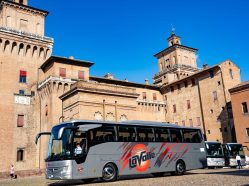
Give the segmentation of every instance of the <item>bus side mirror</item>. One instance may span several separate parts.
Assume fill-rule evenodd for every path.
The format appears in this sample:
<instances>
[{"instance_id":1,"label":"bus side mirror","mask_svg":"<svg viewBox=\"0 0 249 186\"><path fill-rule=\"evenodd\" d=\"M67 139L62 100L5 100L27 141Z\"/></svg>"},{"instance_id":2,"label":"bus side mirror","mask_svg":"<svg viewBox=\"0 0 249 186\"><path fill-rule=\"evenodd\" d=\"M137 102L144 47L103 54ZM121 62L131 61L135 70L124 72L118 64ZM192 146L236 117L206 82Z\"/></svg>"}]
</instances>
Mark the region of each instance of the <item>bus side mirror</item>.
<instances>
[{"instance_id":1,"label":"bus side mirror","mask_svg":"<svg viewBox=\"0 0 249 186\"><path fill-rule=\"evenodd\" d=\"M51 132L40 132L42 133L38 133L35 140L35 144L37 145L39 138L43 135L51 135Z\"/></svg>"}]
</instances>

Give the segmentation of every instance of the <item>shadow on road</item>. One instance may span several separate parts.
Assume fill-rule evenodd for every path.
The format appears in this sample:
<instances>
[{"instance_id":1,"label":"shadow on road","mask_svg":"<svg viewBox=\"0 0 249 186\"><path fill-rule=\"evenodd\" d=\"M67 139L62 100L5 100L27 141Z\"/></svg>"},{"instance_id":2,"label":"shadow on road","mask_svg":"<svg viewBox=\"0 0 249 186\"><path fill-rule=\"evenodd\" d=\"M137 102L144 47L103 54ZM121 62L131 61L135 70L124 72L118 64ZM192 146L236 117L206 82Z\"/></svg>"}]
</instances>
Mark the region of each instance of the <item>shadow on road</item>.
<instances>
[{"instance_id":1,"label":"shadow on road","mask_svg":"<svg viewBox=\"0 0 249 186\"><path fill-rule=\"evenodd\" d=\"M216 175L214 174L218 175L222 174L224 175L228 175L243 176L249 176L249 170L247 169L231 169L231 171L224 171L220 172L222 171L216 172L208 172L203 174L212 174Z\"/></svg>"},{"instance_id":2,"label":"shadow on road","mask_svg":"<svg viewBox=\"0 0 249 186\"><path fill-rule=\"evenodd\" d=\"M91 183L84 183L84 181L80 180L67 180L65 181L60 181L48 184L48 186L62 186L83 185L87 185ZM157 178L149 174L146 174L142 175L137 175L121 176L117 181L117 185L118 183L118 181L125 180L142 179L150 179ZM99 179L95 179L92 183L107 183ZM166 173L162 176L158 176L158 178L160 177L175 176L168 173ZM185 175L185 176L189 175L200 174L198 173L186 172Z\"/></svg>"}]
</instances>

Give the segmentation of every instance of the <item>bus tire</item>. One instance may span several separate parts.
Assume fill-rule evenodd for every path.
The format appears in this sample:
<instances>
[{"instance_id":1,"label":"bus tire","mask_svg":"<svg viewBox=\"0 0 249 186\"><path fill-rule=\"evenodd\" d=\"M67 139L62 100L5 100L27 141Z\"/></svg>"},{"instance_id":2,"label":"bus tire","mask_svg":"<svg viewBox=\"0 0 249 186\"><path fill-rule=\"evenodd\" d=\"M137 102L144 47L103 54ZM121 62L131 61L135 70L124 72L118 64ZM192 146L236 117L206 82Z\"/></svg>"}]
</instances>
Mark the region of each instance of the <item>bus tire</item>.
<instances>
[{"instance_id":1,"label":"bus tire","mask_svg":"<svg viewBox=\"0 0 249 186\"><path fill-rule=\"evenodd\" d=\"M111 163L107 163L104 167L102 171L102 180L107 181L105 182L115 181L117 180L118 174L118 170L115 164Z\"/></svg>"},{"instance_id":2,"label":"bus tire","mask_svg":"<svg viewBox=\"0 0 249 186\"><path fill-rule=\"evenodd\" d=\"M176 164L175 171L175 175L183 175L185 173L186 169L186 168L185 164L183 160L178 160Z\"/></svg>"}]
</instances>

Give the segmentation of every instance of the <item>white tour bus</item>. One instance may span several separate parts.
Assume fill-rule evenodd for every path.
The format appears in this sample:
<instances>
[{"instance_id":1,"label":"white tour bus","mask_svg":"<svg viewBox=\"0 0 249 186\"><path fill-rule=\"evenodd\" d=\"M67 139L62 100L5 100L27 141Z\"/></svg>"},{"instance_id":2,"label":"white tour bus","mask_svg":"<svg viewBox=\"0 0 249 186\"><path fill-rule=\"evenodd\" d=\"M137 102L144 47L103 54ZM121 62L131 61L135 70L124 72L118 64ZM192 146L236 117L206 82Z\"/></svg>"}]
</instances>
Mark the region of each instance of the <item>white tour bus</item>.
<instances>
[{"instance_id":1,"label":"white tour bus","mask_svg":"<svg viewBox=\"0 0 249 186\"><path fill-rule=\"evenodd\" d=\"M206 149L207 163L208 168L223 167L225 166L225 161L224 154L223 150L222 145L220 142L214 141L207 141L205 142L206 146Z\"/></svg>"},{"instance_id":2,"label":"white tour bus","mask_svg":"<svg viewBox=\"0 0 249 186\"><path fill-rule=\"evenodd\" d=\"M46 159L46 179L83 179L86 181L90 181L95 178L101 178L105 181L114 181L121 175L147 174L151 173L155 176L163 175L166 172L170 172L173 174L182 175L187 170L197 169L206 167L206 158L205 145L202 133L199 128L180 127L176 125L157 122L131 121L123 122L109 122L85 121L71 121L62 123L53 127L51 132L39 133L36 138L36 143L41 135L50 134L50 141L48 147L48 155Z\"/></svg>"},{"instance_id":3,"label":"white tour bus","mask_svg":"<svg viewBox=\"0 0 249 186\"><path fill-rule=\"evenodd\" d=\"M225 162L226 166L232 167L235 168L237 166L236 155L239 154L241 158L241 165L243 166L247 165L245 163L245 156L242 144L234 143L225 143L224 145L223 143L223 147L225 158Z\"/></svg>"}]
</instances>

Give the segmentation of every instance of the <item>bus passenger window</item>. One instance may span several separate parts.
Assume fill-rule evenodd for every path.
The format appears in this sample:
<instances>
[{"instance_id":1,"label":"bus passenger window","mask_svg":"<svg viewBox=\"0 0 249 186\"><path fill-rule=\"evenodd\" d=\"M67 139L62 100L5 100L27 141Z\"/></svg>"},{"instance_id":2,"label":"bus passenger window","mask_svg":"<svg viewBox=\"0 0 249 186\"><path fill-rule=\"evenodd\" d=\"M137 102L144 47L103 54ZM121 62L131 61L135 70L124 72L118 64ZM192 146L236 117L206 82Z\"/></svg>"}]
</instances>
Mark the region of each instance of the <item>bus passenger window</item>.
<instances>
[{"instance_id":1,"label":"bus passenger window","mask_svg":"<svg viewBox=\"0 0 249 186\"><path fill-rule=\"evenodd\" d=\"M181 131L180 129L170 129L170 131L172 142L176 142L177 143L182 142L182 138Z\"/></svg>"},{"instance_id":2,"label":"bus passenger window","mask_svg":"<svg viewBox=\"0 0 249 186\"><path fill-rule=\"evenodd\" d=\"M159 142L169 142L171 141L170 138L169 130L166 128L157 128L155 129L156 141Z\"/></svg>"},{"instance_id":3,"label":"bus passenger window","mask_svg":"<svg viewBox=\"0 0 249 186\"><path fill-rule=\"evenodd\" d=\"M125 142L134 142L135 140L136 135L135 132L135 128L133 127L119 126L118 129L119 132L118 141Z\"/></svg>"},{"instance_id":4,"label":"bus passenger window","mask_svg":"<svg viewBox=\"0 0 249 186\"><path fill-rule=\"evenodd\" d=\"M105 142L111 142L115 141L115 135L116 137L115 133L114 126L105 126L107 125L100 127L92 130L90 133L90 140L91 140L93 144L97 144Z\"/></svg>"},{"instance_id":5,"label":"bus passenger window","mask_svg":"<svg viewBox=\"0 0 249 186\"><path fill-rule=\"evenodd\" d=\"M184 141L188 143L201 143L202 139L201 140L200 132L199 130L183 129L183 133Z\"/></svg>"},{"instance_id":6,"label":"bus passenger window","mask_svg":"<svg viewBox=\"0 0 249 186\"><path fill-rule=\"evenodd\" d=\"M155 141L154 133L153 132L152 128L149 128L137 127L137 141L144 142L151 142Z\"/></svg>"}]
</instances>

